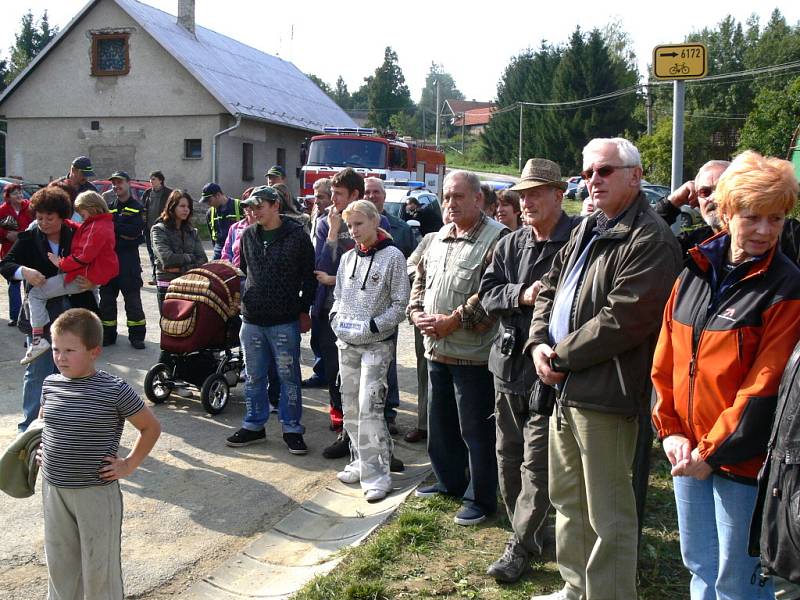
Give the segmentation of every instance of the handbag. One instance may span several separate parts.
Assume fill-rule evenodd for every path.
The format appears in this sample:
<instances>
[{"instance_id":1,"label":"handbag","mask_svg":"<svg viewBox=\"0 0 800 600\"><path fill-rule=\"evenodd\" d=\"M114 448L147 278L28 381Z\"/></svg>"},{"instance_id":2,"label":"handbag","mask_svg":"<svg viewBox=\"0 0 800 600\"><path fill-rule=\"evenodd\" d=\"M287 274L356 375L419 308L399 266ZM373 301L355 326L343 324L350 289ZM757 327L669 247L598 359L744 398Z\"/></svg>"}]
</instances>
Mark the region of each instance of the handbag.
<instances>
[{"instance_id":1,"label":"handbag","mask_svg":"<svg viewBox=\"0 0 800 600\"><path fill-rule=\"evenodd\" d=\"M544 383L539 379L537 379L531 391L529 398L529 408L530 412L545 416L552 416L556 402L556 389L553 387Z\"/></svg>"}]
</instances>

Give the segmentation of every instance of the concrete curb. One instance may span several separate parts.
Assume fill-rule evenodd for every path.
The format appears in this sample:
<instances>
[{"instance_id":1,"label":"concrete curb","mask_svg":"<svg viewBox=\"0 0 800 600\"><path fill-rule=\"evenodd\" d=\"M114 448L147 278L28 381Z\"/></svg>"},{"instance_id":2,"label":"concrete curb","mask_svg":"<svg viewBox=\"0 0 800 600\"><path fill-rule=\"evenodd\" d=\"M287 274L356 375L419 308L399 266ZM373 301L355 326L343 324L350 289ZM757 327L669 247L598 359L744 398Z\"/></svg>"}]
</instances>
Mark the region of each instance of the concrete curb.
<instances>
[{"instance_id":1,"label":"concrete curb","mask_svg":"<svg viewBox=\"0 0 800 600\"><path fill-rule=\"evenodd\" d=\"M228 560L188 590L181 598L194 600L287 599L315 577L331 572L342 559L341 549L358 544L392 515L408 496L430 474L430 464L426 462L408 465L405 472L393 474L393 492L382 501L373 504L367 503L359 486L343 484L334 478L330 485L302 504L254 541L240 553ZM427 460L424 454L415 452L419 460Z\"/></svg>"}]
</instances>

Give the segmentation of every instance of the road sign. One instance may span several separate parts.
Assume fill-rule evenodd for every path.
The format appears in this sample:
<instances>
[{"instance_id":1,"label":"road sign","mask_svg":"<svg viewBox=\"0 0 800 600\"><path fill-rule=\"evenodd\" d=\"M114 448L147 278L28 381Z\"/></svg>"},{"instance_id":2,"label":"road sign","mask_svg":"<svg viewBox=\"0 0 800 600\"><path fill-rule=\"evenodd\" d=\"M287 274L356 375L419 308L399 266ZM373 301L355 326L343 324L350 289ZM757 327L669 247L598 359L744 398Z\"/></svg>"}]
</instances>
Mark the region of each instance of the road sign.
<instances>
[{"instance_id":1,"label":"road sign","mask_svg":"<svg viewBox=\"0 0 800 600\"><path fill-rule=\"evenodd\" d=\"M657 79L678 80L695 79L705 77L707 73L707 51L705 45L698 43L689 43L673 45L662 45L656 46L653 52L653 65L654 75Z\"/></svg>"}]
</instances>

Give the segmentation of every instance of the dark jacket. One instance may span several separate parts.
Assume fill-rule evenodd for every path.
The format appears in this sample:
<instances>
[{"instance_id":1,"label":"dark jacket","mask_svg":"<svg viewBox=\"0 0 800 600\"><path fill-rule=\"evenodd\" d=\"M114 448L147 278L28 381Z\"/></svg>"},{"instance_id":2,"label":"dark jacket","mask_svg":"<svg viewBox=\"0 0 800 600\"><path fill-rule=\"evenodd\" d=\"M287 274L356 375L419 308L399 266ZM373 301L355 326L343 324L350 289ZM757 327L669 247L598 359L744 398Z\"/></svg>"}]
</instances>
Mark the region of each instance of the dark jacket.
<instances>
[{"instance_id":1,"label":"dark jacket","mask_svg":"<svg viewBox=\"0 0 800 600\"><path fill-rule=\"evenodd\" d=\"M786 218L783 231L780 240L781 251L794 263L800 265L800 221L793 218ZM689 250L716 234L710 226L704 224L681 232L676 236L685 257ZM655 210L670 226L674 223L681 211L664 197L653 206Z\"/></svg>"},{"instance_id":2,"label":"dark jacket","mask_svg":"<svg viewBox=\"0 0 800 600\"><path fill-rule=\"evenodd\" d=\"M240 200L229 197L227 202L222 206L218 208L210 207L206 215L206 224L212 241L215 247L219 247L220 249L224 246L230 226L241 219L244 215L240 204Z\"/></svg>"},{"instance_id":3,"label":"dark jacket","mask_svg":"<svg viewBox=\"0 0 800 600\"><path fill-rule=\"evenodd\" d=\"M388 213L384 212L383 215L388 220L390 227L389 233L391 234L394 243L402 252L405 258L409 257L415 246L413 233L410 226L407 225L405 221Z\"/></svg>"},{"instance_id":4,"label":"dark jacket","mask_svg":"<svg viewBox=\"0 0 800 600\"><path fill-rule=\"evenodd\" d=\"M761 556L761 564L765 575L775 575L800 585L800 526L800 424L800 343L792 353L784 371L778 393L777 406L765 462L758 478L759 491L750 530L750 556Z\"/></svg>"},{"instance_id":5,"label":"dark jacket","mask_svg":"<svg viewBox=\"0 0 800 600\"><path fill-rule=\"evenodd\" d=\"M691 251L689 262L677 280L664 312L663 323L655 354L652 375L658 398L652 414L660 439L675 434L685 435L699 452L700 457L721 475L753 484L763 460L774 411L781 372L800 335L800 271L776 248L763 258L742 263L725 276L722 269L730 243L728 233L722 232Z\"/></svg>"},{"instance_id":6,"label":"dark jacket","mask_svg":"<svg viewBox=\"0 0 800 600\"><path fill-rule=\"evenodd\" d=\"M303 227L290 218L283 218L277 238L267 244L261 240L261 225L253 224L242 233L240 269L246 274L246 287L242 300L242 316L246 323L265 326L296 321L301 313L308 313L317 285L314 273L314 251L310 240Z\"/></svg>"},{"instance_id":7,"label":"dark jacket","mask_svg":"<svg viewBox=\"0 0 800 600\"><path fill-rule=\"evenodd\" d=\"M651 208L641 191L616 224L600 234L590 249L583 272L582 283L577 289L571 311L569 334L554 347L557 356L551 361L556 370L568 373L560 395L562 404L580 408L627 415L641 414L649 408L650 370L652 353L659 329L663 309L680 266L680 249L669 227ZM543 286L537 298L525 353L540 343L551 344L548 327L556 292L570 272L580 253L592 237L600 211L587 216L573 231L569 242L555 257L552 268L542 280Z\"/></svg>"},{"instance_id":8,"label":"dark jacket","mask_svg":"<svg viewBox=\"0 0 800 600\"><path fill-rule=\"evenodd\" d=\"M145 221L144 208L131 194L126 202L122 203L111 189L103 195L108 205L110 211L114 216L114 224L116 236L116 249L118 254L135 251L138 257L138 246L145 241L143 236Z\"/></svg>"},{"instance_id":9,"label":"dark jacket","mask_svg":"<svg viewBox=\"0 0 800 600\"><path fill-rule=\"evenodd\" d=\"M155 225L164 209L166 202L173 190L163 185L159 206L151 206L152 187L145 190L141 198L141 203L145 211L144 216L146 225L145 234L147 237L150 233L150 229ZM151 220L151 214L155 216Z\"/></svg>"},{"instance_id":10,"label":"dark jacket","mask_svg":"<svg viewBox=\"0 0 800 600\"><path fill-rule=\"evenodd\" d=\"M27 267L38 271L47 278L52 277L58 274L58 268L49 260L47 255L50 249L46 236L36 227L20 232L18 239L9 252L0 262L0 274L10 282L19 267ZM47 302L47 306L51 322L62 312L70 307L85 308L97 313L97 305L92 291L87 291L66 297L53 298ZM59 256L64 257L70 254L71 244L77 224L65 220L62 226L59 244ZM30 334L30 326L26 314L27 310L20 311L19 327L25 334ZM26 288L30 285L24 282Z\"/></svg>"},{"instance_id":11,"label":"dark jacket","mask_svg":"<svg viewBox=\"0 0 800 600\"><path fill-rule=\"evenodd\" d=\"M196 229L192 227L177 229L166 225L163 221L158 221L151 230L152 245L156 260L157 278L161 281L170 281L191 269L206 263L208 259ZM163 270L167 268L179 268L181 272L170 272Z\"/></svg>"},{"instance_id":12,"label":"dark jacket","mask_svg":"<svg viewBox=\"0 0 800 600\"><path fill-rule=\"evenodd\" d=\"M531 227L523 227L500 239L494 251L492 264L488 267L482 278L478 294L486 313L499 317L499 334L491 348L488 365L495 378L495 390L505 393L528 394L536 379L536 372L529 356L523 355L522 350L528 334L533 313L533 306L519 305L519 297L522 290L543 277L549 271L556 253L569 241L570 233L581 221L581 217L570 217L563 212L551 235L539 252ZM506 329L513 329L515 342L512 354L506 355L501 352L503 335Z\"/></svg>"}]
</instances>

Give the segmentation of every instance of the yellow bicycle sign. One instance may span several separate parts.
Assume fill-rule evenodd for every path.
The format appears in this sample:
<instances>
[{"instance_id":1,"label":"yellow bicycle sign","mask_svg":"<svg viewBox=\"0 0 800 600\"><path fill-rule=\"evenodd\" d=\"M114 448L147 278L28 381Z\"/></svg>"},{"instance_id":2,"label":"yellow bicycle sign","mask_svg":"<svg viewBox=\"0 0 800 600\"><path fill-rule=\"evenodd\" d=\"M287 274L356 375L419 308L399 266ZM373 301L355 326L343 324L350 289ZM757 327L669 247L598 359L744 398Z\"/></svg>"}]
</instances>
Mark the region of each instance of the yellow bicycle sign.
<instances>
[{"instance_id":1,"label":"yellow bicycle sign","mask_svg":"<svg viewBox=\"0 0 800 600\"><path fill-rule=\"evenodd\" d=\"M653 71L655 78L672 80L695 79L705 77L707 73L707 51L705 45L698 43L687 43L689 44L665 45L656 46L653 52Z\"/></svg>"}]
</instances>

